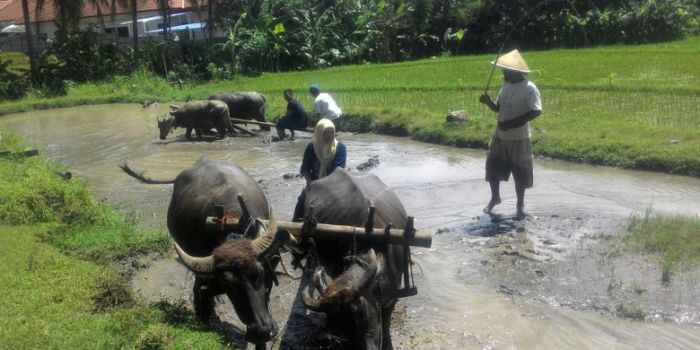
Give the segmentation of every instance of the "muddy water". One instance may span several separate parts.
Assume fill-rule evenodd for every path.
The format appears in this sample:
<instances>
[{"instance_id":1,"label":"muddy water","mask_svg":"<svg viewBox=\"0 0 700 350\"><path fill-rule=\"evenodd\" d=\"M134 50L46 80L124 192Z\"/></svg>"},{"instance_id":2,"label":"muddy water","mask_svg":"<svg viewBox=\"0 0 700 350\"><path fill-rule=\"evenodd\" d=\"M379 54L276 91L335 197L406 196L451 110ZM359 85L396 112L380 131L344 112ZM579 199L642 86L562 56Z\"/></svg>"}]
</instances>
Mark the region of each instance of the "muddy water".
<instances>
[{"instance_id":1,"label":"muddy water","mask_svg":"<svg viewBox=\"0 0 700 350\"><path fill-rule=\"evenodd\" d=\"M700 215L700 179L541 160L535 161L535 187L527 192L527 220L514 221L515 199L510 183L502 186L503 203L495 209L495 215L485 216L480 212L490 193L482 178L485 152L440 147L387 136L342 134L341 138L348 148L348 165L354 168L376 155L381 163L370 170L395 190L410 214L416 216L419 229L435 232L432 249L415 249L417 296L399 301L391 327L395 347L407 349L516 348L558 349L563 348L700 348L700 296L697 291L700 279L699 271L687 271L669 286L660 286L659 272L636 256L625 262L614 256L602 261L601 241L617 232L627 216L652 205L656 210ZM169 179L204 155L217 159L235 161L260 182L280 219L289 219L303 182L298 178L285 180L282 175L297 172L308 135L303 135L293 142L263 143L261 138L230 138L220 141L194 143L182 141L180 128L164 142L157 139L156 116L165 109L143 109L135 105L103 105L10 115L0 118L0 130L15 129L53 158L68 165L74 174L88 182L98 196L124 209L143 213L145 224L163 228L171 186L139 184L119 171L117 165L126 161L152 178ZM273 290L271 310L283 330L273 347L301 348L306 338L323 319L320 314L307 314L295 298L299 282L282 277L280 286ZM134 275L134 285L148 300L190 299L191 277L171 258L152 262ZM615 307L636 284L646 288L637 301L648 308L647 322L630 321L613 316ZM232 342L241 344L240 325L230 305L223 302L216 307L221 321L212 324L229 332ZM604 266L622 266L611 271Z\"/></svg>"}]
</instances>

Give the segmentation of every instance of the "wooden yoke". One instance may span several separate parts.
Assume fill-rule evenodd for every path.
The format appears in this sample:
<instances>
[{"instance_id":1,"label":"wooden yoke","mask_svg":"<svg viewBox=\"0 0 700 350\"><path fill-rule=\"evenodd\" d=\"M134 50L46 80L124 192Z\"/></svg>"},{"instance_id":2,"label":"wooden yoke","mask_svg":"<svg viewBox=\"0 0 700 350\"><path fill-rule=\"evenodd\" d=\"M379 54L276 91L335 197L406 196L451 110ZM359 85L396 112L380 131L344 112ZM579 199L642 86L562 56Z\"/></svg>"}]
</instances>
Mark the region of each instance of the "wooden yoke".
<instances>
[{"instance_id":1,"label":"wooden yoke","mask_svg":"<svg viewBox=\"0 0 700 350\"><path fill-rule=\"evenodd\" d=\"M353 240L383 244L400 244L426 248L430 248L432 243L432 237L431 233L418 231L413 230L413 217L408 217L407 229L394 229L389 225L383 228L373 227L373 218L367 221L365 227L357 227L351 226L316 223L314 230L307 232L311 238L320 239L330 239ZM241 232L245 231L245 225L249 224L250 219L246 219L246 212L243 219L233 218L207 217L205 225L207 230L214 232L228 232L232 231ZM277 221L278 230L286 230L296 239L301 239L304 234L303 229L304 222L297 222ZM267 225L270 221L261 219L260 221ZM372 215L374 211L370 209Z\"/></svg>"}]
</instances>

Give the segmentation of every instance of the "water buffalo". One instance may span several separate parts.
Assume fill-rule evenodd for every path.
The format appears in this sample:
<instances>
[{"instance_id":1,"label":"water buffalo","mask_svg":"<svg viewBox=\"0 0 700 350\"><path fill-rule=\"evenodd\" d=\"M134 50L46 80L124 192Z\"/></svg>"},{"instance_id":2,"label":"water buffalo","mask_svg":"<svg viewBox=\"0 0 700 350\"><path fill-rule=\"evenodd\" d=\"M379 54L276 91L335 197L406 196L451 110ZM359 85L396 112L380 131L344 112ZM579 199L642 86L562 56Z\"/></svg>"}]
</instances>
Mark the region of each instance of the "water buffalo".
<instances>
[{"instance_id":1,"label":"water buffalo","mask_svg":"<svg viewBox=\"0 0 700 350\"><path fill-rule=\"evenodd\" d=\"M217 100L225 102L227 104L231 118L252 119L262 122L266 122L265 117L265 96L257 92L232 92L228 93L220 93L209 96L207 100ZM261 130L269 131L271 127L264 125L260 125Z\"/></svg>"},{"instance_id":2,"label":"water buffalo","mask_svg":"<svg viewBox=\"0 0 700 350\"><path fill-rule=\"evenodd\" d=\"M228 106L224 103L220 101L191 101L187 102L182 106L170 112L172 117L158 121L158 127L160 131L160 139L164 140L168 134L175 128L180 127L186 128L186 138L191 141L191 134L193 128L199 140L202 140L202 130L208 130L212 128L216 128L220 138L224 138L227 130L234 134L236 133L231 123Z\"/></svg>"},{"instance_id":3,"label":"water buffalo","mask_svg":"<svg viewBox=\"0 0 700 350\"><path fill-rule=\"evenodd\" d=\"M168 183L174 184L167 215L167 225L182 263L195 274L194 291L194 309L200 320L206 323L213 311L215 296L225 293L231 301L240 320L247 326L246 340L261 347L276 335L278 329L268 309L270 291L274 280L274 268L279 261L278 246L285 237L283 233L277 234L277 226L264 194L255 180L236 164L211 160L203 156L191 167L182 171L174 180L159 181L148 179L125 164L120 167L132 177L149 184ZM223 206L225 215L241 218L244 213L237 199L238 194L245 198L247 212L254 218L247 232L235 232L230 235L205 230L205 219L209 216L216 216L215 205ZM258 219L269 219L270 225L266 228Z\"/></svg>"},{"instance_id":4,"label":"water buffalo","mask_svg":"<svg viewBox=\"0 0 700 350\"><path fill-rule=\"evenodd\" d=\"M314 273L315 287L320 293L320 298L313 297L314 287L311 283L302 293L303 303L311 310L327 313L329 327L340 329L346 333L349 349L391 349L390 325L392 312L396 303L402 275L403 245L359 244L354 249L352 243L342 243L335 240L322 240L317 237L315 242L319 266ZM381 227L391 223L394 228L403 228L407 218L404 207L393 191L372 174L351 172L338 168L330 175L311 183L307 190L305 209L306 214L313 208L313 217L320 223L357 226L363 226L367 219L370 202L375 206L374 227Z\"/></svg>"}]
</instances>

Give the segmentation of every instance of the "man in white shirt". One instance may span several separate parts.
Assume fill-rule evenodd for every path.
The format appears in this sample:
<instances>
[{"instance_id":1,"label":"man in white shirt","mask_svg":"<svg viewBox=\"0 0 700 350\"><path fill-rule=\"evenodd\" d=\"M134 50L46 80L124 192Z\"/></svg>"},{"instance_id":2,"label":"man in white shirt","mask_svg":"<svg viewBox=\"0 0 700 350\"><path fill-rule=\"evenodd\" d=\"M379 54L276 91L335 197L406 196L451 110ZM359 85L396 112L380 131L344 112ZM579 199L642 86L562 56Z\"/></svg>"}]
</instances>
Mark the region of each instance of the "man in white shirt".
<instances>
[{"instance_id":1,"label":"man in white shirt","mask_svg":"<svg viewBox=\"0 0 700 350\"><path fill-rule=\"evenodd\" d=\"M342 112L333 99L329 94L320 92L320 87L316 84L312 84L310 87L310 92L314 99L314 112L320 120L323 118L331 120L335 126L336 132L340 131L340 124Z\"/></svg>"},{"instance_id":2,"label":"man in white shirt","mask_svg":"<svg viewBox=\"0 0 700 350\"><path fill-rule=\"evenodd\" d=\"M531 71L517 50L513 50L491 63L502 68L505 82L495 103L486 92L480 97L480 101L498 114L498 123L489 145L489 150L486 163L486 181L490 183L491 193L491 199L484 209L484 213L490 213L493 207L501 203L499 188L500 181L507 181L512 171L514 180L517 200L517 216L520 220L525 217L524 206L524 197L525 189L533 186L532 150L530 138L530 131L528 122L539 116L542 110L540 94L535 84L527 80L525 75Z\"/></svg>"}]
</instances>

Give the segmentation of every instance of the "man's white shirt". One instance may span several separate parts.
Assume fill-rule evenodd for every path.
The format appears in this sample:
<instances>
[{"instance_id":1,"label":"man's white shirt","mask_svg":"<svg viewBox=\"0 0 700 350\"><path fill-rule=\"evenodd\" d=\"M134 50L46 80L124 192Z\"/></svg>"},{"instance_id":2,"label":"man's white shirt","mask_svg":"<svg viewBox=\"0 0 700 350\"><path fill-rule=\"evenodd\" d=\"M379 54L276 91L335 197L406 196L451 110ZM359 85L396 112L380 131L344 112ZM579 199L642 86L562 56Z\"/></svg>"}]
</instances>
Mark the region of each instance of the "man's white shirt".
<instances>
[{"instance_id":1,"label":"man's white shirt","mask_svg":"<svg viewBox=\"0 0 700 350\"><path fill-rule=\"evenodd\" d=\"M506 83L499 92L498 101L499 108L498 121L506 121L514 119L532 110L542 110L540 94L535 84L527 80L516 83ZM526 125L504 131L496 127L496 135L504 140L520 140L529 138L530 134L529 123L524 124Z\"/></svg>"},{"instance_id":2,"label":"man's white shirt","mask_svg":"<svg viewBox=\"0 0 700 350\"><path fill-rule=\"evenodd\" d=\"M337 105L330 95L326 93L321 93L315 98L314 107L314 112L320 114L322 118L325 118L330 120L334 120L340 117L342 113L341 109Z\"/></svg>"}]
</instances>

